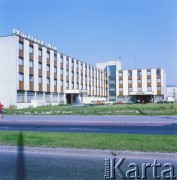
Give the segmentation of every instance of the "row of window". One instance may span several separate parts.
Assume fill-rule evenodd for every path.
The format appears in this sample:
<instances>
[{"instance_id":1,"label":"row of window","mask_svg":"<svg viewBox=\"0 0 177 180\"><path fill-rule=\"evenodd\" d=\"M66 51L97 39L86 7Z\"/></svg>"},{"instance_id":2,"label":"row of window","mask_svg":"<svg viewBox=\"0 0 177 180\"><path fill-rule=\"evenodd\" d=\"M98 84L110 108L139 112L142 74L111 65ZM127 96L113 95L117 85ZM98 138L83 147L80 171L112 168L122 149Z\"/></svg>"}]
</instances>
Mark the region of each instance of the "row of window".
<instances>
[{"instance_id":1,"label":"row of window","mask_svg":"<svg viewBox=\"0 0 177 180\"><path fill-rule=\"evenodd\" d=\"M24 77L23 73L19 73L19 81L23 82L24 81ZM33 75L29 75L29 82L32 83L34 82L34 76ZM42 78L40 75L38 78L38 83L41 84L42 84ZM47 77L46 80L47 85L51 84L50 83L50 78ZM56 87L57 83L57 79L54 79L54 84ZM63 84L63 82L61 79L60 81L60 85L62 88ZM66 82L66 88L69 88L69 82ZM101 90L99 89L103 90L103 88L99 88L98 86L98 88L94 87L95 90L98 90L96 89ZM74 88L74 83L71 83L71 88ZM77 89L79 89L79 83L77 83L76 86ZM81 89L83 89L83 84L81 84ZM91 90L91 86L89 86L89 90ZM85 85L86 90L87 89L87 85Z\"/></svg>"},{"instance_id":2,"label":"row of window","mask_svg":"<svg viewBox=\"0 0 177 180\"><path fill-rule=\"evenodd\" d=\"M33 60L29 60L29 67L32 68L34 67L34 61ZM23 67L24 63L23 58L19 57L19 65L22 65ZM38 69L41 70L42 70L42 63L40 62L38 62ZM46 67L46 69L49 73L50 69L50 65L47 64ZM58 67L54 66L54 73L57 73L57 68ZM60 69L60 74L63 74L63 68ZM69 73L69 71L66 71L66 75L70 74ZM73 78L74 75L74 72L71 72ZM77 72L76 74L78 74ZM86 74L85 76L87 76ZM81 75L82 77L82 74Z\"/></svg>"},{"instance_id":3,"label":"row of window","mask_svg":"<svg viewBox=\"0 0 177 180\"><path fill-rule=\"evenodd\" d=\"M24 46L23 42L19 42L19 50L24 50ZM32 45L29 45L29 53L34 53L34 50ZM42 49L38 49L38 56L42 56ZM50 59L50 52L46 52L46 55L47 59ZM55 53L54 55L54 59L56 62L57 58L57 56Z\"/></svg>"},{"instance_id":4,"label":"row of window","mask_svg":"<svg viewBox=\"0 0 177 180\"><path fill-rule=\"evenodd\" d=\"M29 45L29 53L33 53L34 52L33 47L34 46ZM22 42L19 42L19 49L22 50L24 49L23 45L24 46ZM42 56L42 49L38 49L38 56ZM50 52L46 52L46 58L49 59L50 59ZM21 65L23 65L23 58L19 58L20 64ZM54 54L54 61L57 61L57 54ZM91 73L91 68L92 70L93 72L94 70L93 66L92 69L89 65L89 73ZM63 56L60 57L60 62L63 63ZM76 64L76 68L79 68L79 64L77 60ZM70 60L66 59L66 65L69 65L69 61ZM71 66L74 67L74 62L72 59L71 64ZM82 62L80 66L81 70L83 69L83 64ZM87 65L85 65L85 71L87 71ZM98 70L98 73L100 73L100 70Z\"/></svg>"},{"instance_id":5,"label":"row of window","mask_svg":"<svg viewBox=\"0 0 177 180\"><path fill-rule=\"evenodd\" d=\"M156 75L161 75L161 70L159 69L156 70ZM142 71L137 71L137 76L142 76ZM128 76L132 76L132 71L128 71ZM123 77L123 72L119 72L119 77ZM147 71L147 75L151 75L151 71Z\"/></svg>"},{"instance_id":6,"label":"row of window","mask_svg":"<svg viewBox=\"0 0 177 180\"><path fill-rule=\"evenodd\" d=\"M138 92L142 92L142 87L139 87L137 88ZM128 89L129 92L132 92L133 90L132 86L131 88L130 86ZM152 91L152 87L147 87L147 91ZM119 88L119 92L123 92L123 88ZM161 91L161 87L157 87L158 92L160 89Z\"/></svg>"},{"instance_id":7,"label":"row of window","mask_svg":"<svg viewBox=\"0 0 177 180\"><path fill-rule=\"evenodd\" d=\"M24 80L24 74L23 73L19 73L19 81L23 82ZM29 77L29 82L32 83L34 82L34 76L30 74ZM42 76L39 76L38 79L38 83L41 84L42 82ZM50 78L47 77L46 80L47 84L50 84ZM57 79L54 79L54 85L57 85Z\"/></svg>"},{"instance_id":8,"label":"row of window","mask_svg":"<svg viewBox=\"0 0 177 180\"><path fill-rule=\"evenodd\" d=\"M157 83L161 83L161 79L159 78L157 78L156 81ZM147 81L147 83L151 83L152 81L152 80L148 78ZM131 84L132 84L133 80L128 80L128 83ZM142 83L142 80L140 79L136 81L139 83ZM123 80L119 80L119 84L123 84Z\"/></svg>"}]
</instances>

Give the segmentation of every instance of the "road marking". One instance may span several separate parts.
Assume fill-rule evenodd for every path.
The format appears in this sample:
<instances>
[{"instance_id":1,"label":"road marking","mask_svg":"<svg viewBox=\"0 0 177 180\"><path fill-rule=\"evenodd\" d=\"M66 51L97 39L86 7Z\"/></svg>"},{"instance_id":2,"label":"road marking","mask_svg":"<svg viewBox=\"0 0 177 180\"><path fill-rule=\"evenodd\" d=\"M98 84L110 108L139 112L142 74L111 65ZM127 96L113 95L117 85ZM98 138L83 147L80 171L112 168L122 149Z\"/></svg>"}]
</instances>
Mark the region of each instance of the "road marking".
<instances>
[{"instance_id":1,"label":"road marking","mask_svg":"<svg viewBox=\"0 0 177 180\"><path fill-rule=\"evenodd\" d=\"M71 130L85 130L94 131L92 130L97 131L100 129L96 129L86 128L68 128Z\"/></svg>"}]
</instances>

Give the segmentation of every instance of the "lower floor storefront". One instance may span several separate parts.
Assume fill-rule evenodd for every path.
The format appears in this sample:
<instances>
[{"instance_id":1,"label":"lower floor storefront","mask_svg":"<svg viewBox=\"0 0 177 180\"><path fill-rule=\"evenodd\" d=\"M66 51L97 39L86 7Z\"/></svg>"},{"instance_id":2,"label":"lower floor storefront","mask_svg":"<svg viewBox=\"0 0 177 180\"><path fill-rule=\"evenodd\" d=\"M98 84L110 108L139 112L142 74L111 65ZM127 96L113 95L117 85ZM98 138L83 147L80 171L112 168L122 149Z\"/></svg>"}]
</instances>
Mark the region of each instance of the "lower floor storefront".
<instances>
[{"instance_id":1,"label":"lower floor storefront","mask_svg":"<svg viewBox=\"0 0 177 180\"><path fill-rule=\"evenodd\" d=\"M66 104L71 105L75 105L88 104L94 101L100 100L105 101L106 99L105 97L97 96L88 96L87 93L88 92L76 90L78 91L66 91L66 93L51 93L45 92L27 91L17 91L17 108L37 107L41 106L45 106L50 104L53 105L62 105Z\"/></svg>"}]
</instances>

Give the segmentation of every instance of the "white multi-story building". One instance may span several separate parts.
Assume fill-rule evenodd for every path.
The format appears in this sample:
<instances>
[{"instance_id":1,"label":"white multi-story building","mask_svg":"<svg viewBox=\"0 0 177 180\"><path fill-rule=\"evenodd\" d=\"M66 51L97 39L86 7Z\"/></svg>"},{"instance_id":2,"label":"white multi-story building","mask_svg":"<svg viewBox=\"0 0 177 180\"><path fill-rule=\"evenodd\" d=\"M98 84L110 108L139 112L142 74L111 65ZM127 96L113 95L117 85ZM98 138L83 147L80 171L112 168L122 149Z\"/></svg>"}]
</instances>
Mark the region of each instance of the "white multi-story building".
<instances>
[{"instance_id":1,"label":"white multi-story building","mask_svg":"<svg viewBox=\"0 0 177 180\"><path fill-rule=\"evenodd\" d=\"M167 88L167 92L166 93L167 97L173 97L177 102L177 85L168 85Z\"/></svg>"},{"instance_id":2,"label":"white multi-story building","mask_svg":"<svg viewBox=\"0 0 177 180\"><path fill-rule=\"evenodd\" d=\"M127 101L133 99L135 103L137 101L146 102L152 102L164 99L166 92L166 75L164 70L159 68L152 69L122 70L121 65L121 58L117 61L109 61L101 63L97 63L95 67L71 57L63 54L57 51L56 47L39 40L15 29L14 29L13 34L9 36L0 37L0 100L6 108L12 105L19 107L17 108L50 104L66 103L71 104L90 103L93 101L115 101L120 100Z\"/></svg>"},{"instance_id":3,"label":"white multi-story building","mask_svg":"<svg viewBox=\"0 0 177 180\"><path fill-rule=\"evenodd\" d=\"M97 63L96 66L101 69L106 71L107 72L108 84L108 97L109 101L114 101L119 100L127 102L127 101L138 102L156 102L162 100L166 98L166 74L164 70L165 69L157 68L148 69L126 70L122 70L121 67L121 62L119 61L108 61L104 63Z\"/></svg>"},{"instance_id":4,"label":"white multi-story building","mask_svg":"<svg viewBox=\"0 0 177 180\"><path fill-rule=\"evenodd\" d=\"M106 72L88 64L58 52L55 47L51 45L32 37L15 29L14 28L13 35L2 37L0 37L0 70L1 74L0 79L0 100L7 108L10 104L19 107L27 107L31 105L31 102L35 104L41 103L43 105L47 103L57 104L60 102L71 104L88 103L94 100L105 100L107 96L107 77Z\"/></svg>"}]
</instances>

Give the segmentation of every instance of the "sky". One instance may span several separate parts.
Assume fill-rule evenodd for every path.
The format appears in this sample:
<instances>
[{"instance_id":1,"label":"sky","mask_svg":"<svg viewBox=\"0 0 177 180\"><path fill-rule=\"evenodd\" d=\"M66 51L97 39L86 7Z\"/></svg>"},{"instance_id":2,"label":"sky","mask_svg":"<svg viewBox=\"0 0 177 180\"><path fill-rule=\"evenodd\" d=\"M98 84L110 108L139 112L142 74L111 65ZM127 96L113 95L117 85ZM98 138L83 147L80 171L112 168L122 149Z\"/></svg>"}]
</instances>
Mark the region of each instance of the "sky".
<instances>
[{"instance_id":1,"label":"sky","mask_svg":"<svg viewBox=\"0 0 177 180\"><path fill-rule=\"evenodd\" d=\"M15 28L19 30L57 47L58 52L64 53L69 56L88 63L94 66L96 62L104 62L108 60L118 60L121 56L122 65L122 69L135 69L158 68L164 68L167 75L167 85L177 85L177 0L0 0L0 36L3 36L12 34L12 29Z\"/></svg>"}]
</instances>

